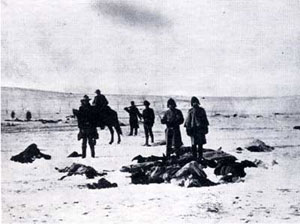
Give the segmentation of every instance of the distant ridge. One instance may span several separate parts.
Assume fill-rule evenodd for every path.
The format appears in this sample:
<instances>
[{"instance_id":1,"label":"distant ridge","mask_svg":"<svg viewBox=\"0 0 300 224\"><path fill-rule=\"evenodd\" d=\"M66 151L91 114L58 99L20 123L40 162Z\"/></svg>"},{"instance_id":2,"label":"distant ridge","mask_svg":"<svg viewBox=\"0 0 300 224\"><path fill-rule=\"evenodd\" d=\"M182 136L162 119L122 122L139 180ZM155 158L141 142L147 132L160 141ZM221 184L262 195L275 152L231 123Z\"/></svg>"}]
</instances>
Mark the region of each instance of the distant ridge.
<instances>
[{"instance_id":1,"label":"distant ridge","mask_svg":"<svg viewBox=\"0 0 300 224\"><path fill-rule=\"evenodd\" d=\"M91 92L66 92L62 91L46 90L30 88L18 87L1 86L1 93L4 89L4 91L16 90L23 91L38 92L54 94L75 95L81 95L94 93L94 90L91 90ZM297 95L277 96L202 96L199 98L222 98L226 99L230 98L243 99L260 99L281 98L288 98L293 97L300 98L300 95L296 94ZM129 96L136 97L141 97L145 96L152 97L161 97L166 98L171 97L179 99L177 100L188 99L192 96L178 95L158 95L138 94L119 94L105 93L105 95L112 96L126 96L131 97ZM194 95L198 96L195 94L194 94Z\"/></svg>"},{"instance_id":2,"label":"distant ridge","mask_svg":"<svg viewBox=\"0 0 300 224\"><path fill-rule=\"evenodd\" d=\"M34 119L63 119L72 114L72 109L80 107L80 101L85 93L72 93L34 89L14 87L7 87L1 87L1 121L9 119L12 111L14 111L17 117L22 119L25 118L26 111L31 111ZM300 96L288 97L199 97L201 104L206 110L209 116L226 113L230 115L237 114L272 115L275 113L288 114L296 114L300 113L300 109L298 105L300 104ZM118 112L119 119L128 120L128 115L124 108L130 105L130 101L134 101L141 111L142 110L144 100L148 100L151 104L151 107L159 114L167 109L167 101L170 96L132 95L110 94L106 94L110 107ZM177 103L178 108L182 110L184 114L190 107L190 96L173 96ZM95 95L92 89L88 94L92 99Z\"/></svg>"},{"instance_id":3,"label":"distant ridge","mask_svg":"<svg viewBox=\"0 0 300 224\"><path fill-rule=\"evenodd\" d=\"M6 91L13 90L27 91L38 92L50 93L63 94L72 94L76 95L79 94L83 94L81 93L75 93L69 92L57 91L47 90L35 89L31 88L15 87L1 86L1 91L4 90L8 90Z\"/></svg>"},{"instance_id":4,"label":"distant ridge","mask_svg":"<svg viewBox=\"0 0 300 224\"><path fill-rule=\"evenodd\" d=\"M45 90L29 88L17 87L15 87L1 86L1 91L10 91L15 90L33 92L39 92L53 94L62 94L67 95L65 94L72 95L81 95L94 93L95 90L91 90L91 92L67 92L59 91ZM165 98L170 97L177 97L179 100L183 98L184 99L188 97L186 96L181 96L171 95L173 96L164 95L162 96L158 95L132 94L118 94L104 93L105 95L110 96L124 96L131 97L129 96L136 97L141 97L145 96L150 97L161 97Z\"/></svg>"}]
</instances>

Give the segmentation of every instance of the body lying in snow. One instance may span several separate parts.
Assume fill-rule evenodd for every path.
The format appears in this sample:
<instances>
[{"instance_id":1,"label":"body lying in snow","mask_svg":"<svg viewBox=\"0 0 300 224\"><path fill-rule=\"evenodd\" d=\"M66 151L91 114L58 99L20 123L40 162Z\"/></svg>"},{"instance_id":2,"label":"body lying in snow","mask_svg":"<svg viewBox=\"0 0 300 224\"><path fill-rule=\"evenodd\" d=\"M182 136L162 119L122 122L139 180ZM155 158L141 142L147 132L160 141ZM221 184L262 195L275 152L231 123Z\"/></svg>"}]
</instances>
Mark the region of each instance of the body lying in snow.
<instances>
[{"instance_id":1,"label":"body lying in snow","mask_svg":"<svg viewBox=\"0 0 300 224\"><path fill-rule=\"evenodd\" d=\"M41 153L36 144L31 144L22 152L17 155L11 157L11 160L16 162L25 163L32 163L35 159L39 158L43 158L47 160L50 160L51 158L51 156L46 154Z\"/></svg>"},{"instance_id":2,"label":"body lying in snow","mask_svg":"<svg viewBox=\"0 0 300 224\"><path fill-rule=\"evenodd\" d=\"M94 168L90 166L86 166L82 164L73 163L70 167L66 167L62 169L56 168L54 168L60 172L67 173L66 175L61 177L59 180L62 180L68 176L77 175L84 175L89 179L91 179L97 176L103 176L107 174L108 173L98 173Z\"/></svg>"},{"instance_id":3,"label":"body lying in snow","mask_svg":"<svg viewBox=\"0 0 300 224\"><path fill-rule=\"evenodd\" d=\"M228 179L229 180L234 179L228 177L245 177L246 175L245 170L243 170L247 167L258 167L253 162L246 160L245 160L241 162L237 162L228 160L226 161L219 161L217 166L214 171L214 174L217 175L222 175L224 180ZM229 181L227 182L231 182L233 181Z\"/></svg>"}]
</instances>

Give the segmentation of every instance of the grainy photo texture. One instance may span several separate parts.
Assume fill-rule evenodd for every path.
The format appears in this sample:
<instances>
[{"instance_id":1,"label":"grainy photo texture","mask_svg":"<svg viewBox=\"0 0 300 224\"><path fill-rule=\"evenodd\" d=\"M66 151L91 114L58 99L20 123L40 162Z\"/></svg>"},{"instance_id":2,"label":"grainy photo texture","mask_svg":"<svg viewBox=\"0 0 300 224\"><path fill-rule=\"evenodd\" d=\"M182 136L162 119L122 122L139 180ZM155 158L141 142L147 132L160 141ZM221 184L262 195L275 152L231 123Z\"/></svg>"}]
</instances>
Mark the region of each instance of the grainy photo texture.
<instances>
[{"instance_id":1,"label":"grainy photo texture","mask_svg":"<svg viewBox=\"0 0 300 224\"><path fill-rule=\"evenodd\" d=\"M1 223L216 223L300 223L300 4L299 0L120 0L26 0L1 0L1 215Z\"/></svg>"}]
</instances>

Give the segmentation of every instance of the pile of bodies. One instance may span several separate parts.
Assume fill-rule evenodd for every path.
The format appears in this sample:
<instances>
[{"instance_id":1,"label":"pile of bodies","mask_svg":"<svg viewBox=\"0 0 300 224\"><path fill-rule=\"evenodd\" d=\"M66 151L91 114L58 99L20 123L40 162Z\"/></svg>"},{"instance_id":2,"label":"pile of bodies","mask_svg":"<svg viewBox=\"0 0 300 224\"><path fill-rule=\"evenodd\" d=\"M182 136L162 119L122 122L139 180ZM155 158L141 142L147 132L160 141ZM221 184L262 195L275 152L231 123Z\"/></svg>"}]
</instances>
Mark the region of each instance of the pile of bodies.
<instances>
[{"instance_id":1,"label":"pile of bodies","mask_svg":"<svg viewBox=\"0 0 300 224\"><path fill-rule=\"evenodd\" d=\"M182 147L176 152L176 156L167 157L163 156L153 156L145 157L138 155L131 160L137 162L131 165L122 167L120 171L131 173L131 183L136 184L165 183L174 182L180 186L191 187L213 186L223 182L236 182L241 178L246 176L245 168L250 167L260 167L265 166L262 161L258 160L252 161L246 160L238 162L236 157L221 150L203 149L203 157L200 161L194 158L191 147ZM74 163L70 166L62 169L54 168L62 173L67 173L58 180L75 175L84 175L89 179L106 175L105 172L100 173L92 167L76 163ZM24 163L30 163L38 158L51 159L51 156L41 153L36 144L31 144L22 152L17 155L11 157L12 161ZM252 152L271 152L274 148L257 139L245 146L245 149ZM98 182L85 185L88 189L96 189L117 187L117 183L111 183L102 177ZM210 168L214 169L214 174L221 177L220 181L216 183L208 179L207 175L203 168ZM67 157L76 157L81 156L77 152L73 152ZM243 151L243 148L239 147L239 152ZM278 164L275 160L273 164Z\"/></svg>"},{"instance_id":2,"label":"pile of bodies","mask_svg":"<svg viewBox=\"0 0 300 224\"><path fill-rule=\"evenodd\" d=\"M177 156L165 157L152 156L148 157L138 156L132 159L138 163L127 166L123 166L121 169L122 172L127 172L131 173L131 182L134 184L167 183L177 183L179 186L192 187L213 186L218 184L209 180L203 168L213 168L215 175L222 175L221 181L226 182L234 182L241 178L247 176L244 169L247 167L257 167L256 163L246 160L237 163L237 158L221 150L204 149L203 154L204 159L197 161L192 155L190 147L182 147L178 153L177 151Z\"/></svg>"}]
</instances>

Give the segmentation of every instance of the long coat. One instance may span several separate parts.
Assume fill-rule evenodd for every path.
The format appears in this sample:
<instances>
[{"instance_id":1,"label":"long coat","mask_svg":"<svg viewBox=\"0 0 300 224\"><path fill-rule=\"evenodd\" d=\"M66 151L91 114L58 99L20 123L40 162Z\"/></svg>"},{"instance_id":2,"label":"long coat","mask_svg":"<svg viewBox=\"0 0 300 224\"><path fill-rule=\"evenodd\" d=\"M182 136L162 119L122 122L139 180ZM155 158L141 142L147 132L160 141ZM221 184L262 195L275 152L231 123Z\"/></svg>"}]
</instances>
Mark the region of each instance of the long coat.
<instances>
[{"instance_id":1,"label":"long coat","mask_svg":"<svg viewBox=\"0 0 300 224\"><path fill-rule=\"evenodd\" d=\"M162 124L166 124L167 127L165 131L166 135L166 140L167 148L171 148L174 146L175 148L179 148L183 144L182 141L180 129L180 125L184 122L184 119L181 111L175 108L176 109L170 109L166 111L161 121Z\"/></svg>"},{"instance_id":2,"label":"long coat","mask_svg":"<svg viewBox=\"0 0 300 224\"><path fill-rule=\"evenodd\" d=\"M97 131L96 126L95 114L93 108L89 103L88 105L80 106L78 116L78 126L80 130L79 134L78 135L78 140L80 140L82 138L93 138L98 139L98 135Z\"/></svg>"},{"instance_id":3,"label":"long coat","mask_svg":"<svg viewBox=\"0 0 300 224\"><path fill-rule=\"evenodd\" d=\"M206 140L205 136L208 132L208 128L209 124L205 110L201 107L197 106L195 106L188 111L188 113L184 126L186 127L187 133L191 138L192 144L193 145L198 144L202 144L200 145L206 144Z\"/></svg>"},{"instance_id":4,"label":"long coat","mask_svg":"<svg viewBox=\"0 0 300 224\"><path fill-rule=\"evenodd\" d=\"M130 127L133 128L139 128L138 119L139 118L143 117L142 116L140 112L136 106L131 106L129 107L125 107L124 110L128 112L130 117L129 119Z\"/></svg>"},{"instance_id":5,"label":"long coat","mask_svg":"<svg viewBox=\"0 0 300 224\"><path fill-rule=\"evenodd\" d=\"M142 116L144 120L144 125L150 127L152 127L154 123L155 119L155 115L153 109L151 108L147 108L143 110Z\"/></svg>"},{"instance_id":6,"label":"long coat","mask_svg":"<svg viewBox=\"0 0 300 224\"><path fill-rule=\"evenodd\" d=\"M101 95L96 95L93 101L93 105L95 105L98 110L102 110L103 109L108 105L108 101L104 95L100 94Z\"/></svg>"}]
</instances>

